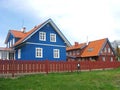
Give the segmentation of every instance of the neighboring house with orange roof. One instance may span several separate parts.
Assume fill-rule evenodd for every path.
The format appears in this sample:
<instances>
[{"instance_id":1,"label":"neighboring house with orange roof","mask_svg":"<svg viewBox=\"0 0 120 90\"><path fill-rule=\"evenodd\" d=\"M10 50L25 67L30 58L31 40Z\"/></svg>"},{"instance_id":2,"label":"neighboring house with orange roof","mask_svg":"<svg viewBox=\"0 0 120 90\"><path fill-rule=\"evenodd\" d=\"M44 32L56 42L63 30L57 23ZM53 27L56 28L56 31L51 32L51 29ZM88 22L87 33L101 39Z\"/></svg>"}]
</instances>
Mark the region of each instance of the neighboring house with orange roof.
<instances>
[{"instance_id":1,"label":"neighboring house with orange roof","mask_svg":"<svg viewBox=\"0 0 120 90\"><path fill-rule=\"evenodd\" d=\"M14 50L13 50L10 48L8 48L0 47L0 61L1 59L4 60L14 59Z\"/></svg>"},{"instance_id":2,"label":"neighboring house with orange roof","mask_svg":"<svg viewBox=\"0 0 120 90\"><path fill-rule=\"evenodd\" d=\"M108 39L106 38L104 39L102 39L89 42L87 46L87 43L82 50L81 54L80 52L79 55L75 56L75 60L97 60L95 61L99 60L106 61L110 60L111 61L115 60L115 54L113 49ZM76 52L73 50L76 48L75 45L71 47L75 47L70 50L68 49L70 48L69 46L67 49L67 54L69 58L70 52L71 51L72 52ZM76 51L81 49L79 48L80 49L76 49ZM72 54L74 57L74 53Z\"/></svg>"},{"instance_id":3,"label":"neighboring house with orange roof","mask_svg":"<svg viewBox=\"0 0 120 90\"><path fill-rule=\"evenodd\" d=\"M78 56L82 54L83 51L86 46L86 43L82 43L80 45L78 42L74 42L76 43L72 46L66 48L67 54L67 59L73 59L73 60L78 57Z\"/></svg>"},{"instance_id":4,"label":"neighboring house with orange roof","mask_svg":"<svg viewBox=\"0 0 120 90\"><path fill-rule=\"evenodd\" d=\"M71 45L70 43L63 34L58 28L55 24L51 19L48 19L48 20L41 24L37 26L36 26L31 30L27 32L26 32L24 27L22 30L23 31L13 30L9 30L7 37L5 41L6 46L7 45L6 49L10 49L7 53L7 59L12 59L14 58L16 60L48 60L61 60L66 61L66 47ZM11 54L13 58L10 57ZM13 52L10 52L11 51Z\"/></svg>"}]
</instances>

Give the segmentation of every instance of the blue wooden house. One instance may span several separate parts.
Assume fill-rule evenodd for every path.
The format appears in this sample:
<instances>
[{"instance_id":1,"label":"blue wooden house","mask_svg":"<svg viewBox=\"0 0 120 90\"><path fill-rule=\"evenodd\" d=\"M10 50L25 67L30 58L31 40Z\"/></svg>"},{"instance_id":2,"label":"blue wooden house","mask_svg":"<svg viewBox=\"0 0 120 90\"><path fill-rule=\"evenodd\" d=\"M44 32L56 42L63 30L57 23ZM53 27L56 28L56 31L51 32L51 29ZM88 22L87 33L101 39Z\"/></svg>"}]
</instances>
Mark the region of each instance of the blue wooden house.
<instances>
[{"instance_id":1,"label":"blue wooden house","mask_svg":"<svg viewBox=\"0 0 120 90\"><path fill-rule=\"evenodd\" d=\"M48 20L41 24L37 26L36 26L31 30L27 32L26 32L24 27L21 31L15 30L9 30L7 37L5 41L5 43L7 46L7 48L12 48L11 53L9 53L9 59L14 58L12 59L19 60L51 60L56 61L61 60L66 61L66 47L71 45L70 43L59 29L51 19L48 19Z\"/></svg>"}]
</instances>

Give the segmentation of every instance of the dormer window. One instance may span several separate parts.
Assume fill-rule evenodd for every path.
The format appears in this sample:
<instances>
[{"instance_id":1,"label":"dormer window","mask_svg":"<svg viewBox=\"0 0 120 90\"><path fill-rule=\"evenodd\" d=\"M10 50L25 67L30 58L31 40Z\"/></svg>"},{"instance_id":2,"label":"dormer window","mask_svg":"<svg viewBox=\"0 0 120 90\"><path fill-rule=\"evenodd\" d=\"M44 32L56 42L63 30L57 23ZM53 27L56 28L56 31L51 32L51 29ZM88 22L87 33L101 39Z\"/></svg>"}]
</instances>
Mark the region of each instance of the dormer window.
<instances>
[{"instance_id":1,"label":"dormer window","mask_svg":"<svg viewBox=\"0 0 120 90\"><path fill-rule=\"evenodd\" d=\"M56 42L56 34L52 33L50 33L50 42Z\"/></svg>"},{"instance_id":2,"label":"dormer window","mask_svg":"<svg viewBox=\"0 0 120 90\"><path fill-rule=\"evenodd\" d=\"M93 48L87 48L89 49L86 51L91 52L93 51Z\"/></svg>"},{"instance_id":3,"label":"dormer window","mask_svg":"<svg viewBox=\"0 0 120 90\"><path fill-rule=\"evenodd\" d=\"M46 32L40 32L39 35L39 40L42 41L46 41Z\"/></svg>"}]
</instances>

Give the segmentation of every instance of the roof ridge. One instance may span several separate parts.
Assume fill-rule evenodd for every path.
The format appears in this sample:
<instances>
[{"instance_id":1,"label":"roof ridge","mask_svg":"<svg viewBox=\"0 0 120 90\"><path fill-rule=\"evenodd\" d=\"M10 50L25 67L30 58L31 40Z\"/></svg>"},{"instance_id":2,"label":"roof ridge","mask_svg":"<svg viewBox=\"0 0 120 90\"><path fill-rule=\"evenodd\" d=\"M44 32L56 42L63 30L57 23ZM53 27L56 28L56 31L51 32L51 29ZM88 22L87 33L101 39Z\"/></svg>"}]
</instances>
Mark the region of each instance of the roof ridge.
<instances>
[{"instance_id":1,"label":"roof ridge","mask_svg":"<svg viewBox=\"0 0 120 90\"><path fill-rule=\"evenodd\" d=\"M104 38L100 39L89 41L90 42L94 42L104 40L108 39L109 38Z\"/></svg>"}]
</instances>

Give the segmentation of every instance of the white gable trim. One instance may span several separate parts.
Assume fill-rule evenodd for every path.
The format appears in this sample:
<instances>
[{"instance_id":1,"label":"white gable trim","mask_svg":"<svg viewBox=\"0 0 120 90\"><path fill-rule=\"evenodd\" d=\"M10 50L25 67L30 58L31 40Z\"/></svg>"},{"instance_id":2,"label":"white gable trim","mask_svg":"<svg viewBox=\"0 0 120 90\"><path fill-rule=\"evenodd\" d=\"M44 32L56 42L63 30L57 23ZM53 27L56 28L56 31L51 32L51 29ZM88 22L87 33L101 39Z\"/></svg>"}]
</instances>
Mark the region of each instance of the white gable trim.
<instances>
[{"instance_id":1,"label":"white gable trim","mask_svg":"<svg viewBox=\"0 0 120 90\"><path fill-rule=\"evenodd\" d=\"M59 34L67 45L67 46L71 46L71 44L70 43L62 33L51 19L48 19L47 21L42 24L44 25L39 26L41 27L36 30L26 38L21 42L25 42L27 40L39 30L43 27L48 23L50 23L58 34Z\"/></svg>"},{"instance_id":2,"label":"white gable trim","mask_svg":"<svg viewBox=\"0 0 120 90\"><path fill-rule=\"evenodd\" d=\"M40 45L49 46L62 47L67 47L62 45L58 45L48 44L38 43L26 42L26 44L27 44Z\"/></svg>"},{"instance_id":3,"label":"white gable trim","mask_svg":"<svg viewBox=\"0 0 120 90\"><path fill-rule=\"evenodd\" d=\"M13 36L14 37L13 33L12 33L10 29L7 35L7 37L5 41L5 43L6 45L10 36L11 33Z\"/></svg>"}]
</instances>

